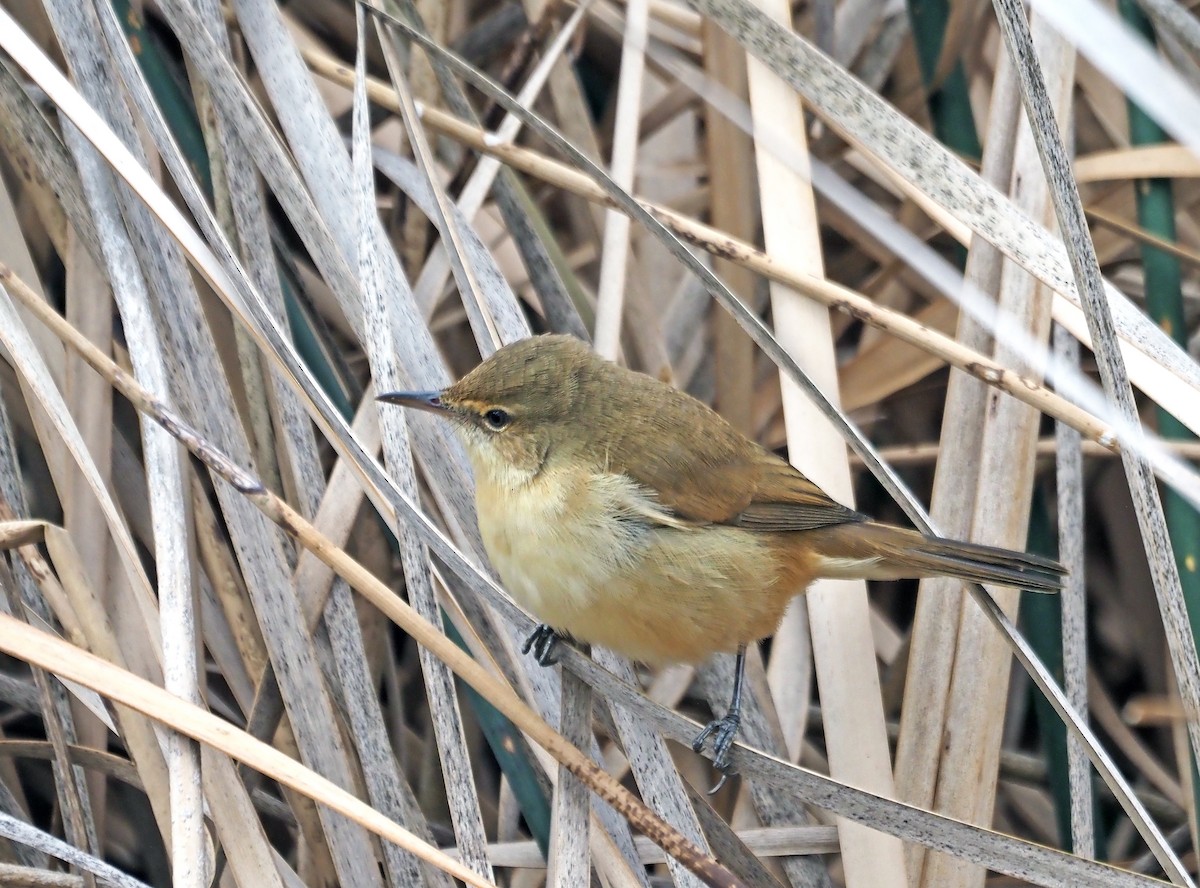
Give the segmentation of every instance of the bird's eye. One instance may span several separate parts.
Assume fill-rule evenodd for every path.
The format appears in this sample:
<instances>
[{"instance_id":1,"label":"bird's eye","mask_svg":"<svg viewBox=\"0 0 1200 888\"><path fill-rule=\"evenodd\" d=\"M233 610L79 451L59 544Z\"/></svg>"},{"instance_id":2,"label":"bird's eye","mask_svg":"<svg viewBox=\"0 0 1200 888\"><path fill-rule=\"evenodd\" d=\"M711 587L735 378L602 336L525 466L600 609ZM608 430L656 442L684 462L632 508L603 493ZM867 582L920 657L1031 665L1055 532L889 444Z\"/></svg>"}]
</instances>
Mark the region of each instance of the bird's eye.
<instances>
[{"instance_id":1,"label":"bird's eye","mask_svg":"<svg viewBox=\"0 0 1200 888\"><path fill-rule=\"evenodd\" d=\"M500 431L510 424L511 418L508 412L499 408L492 408L484 413L483 417L487 425L494 431Z\"/></svg>"}]
</instances>

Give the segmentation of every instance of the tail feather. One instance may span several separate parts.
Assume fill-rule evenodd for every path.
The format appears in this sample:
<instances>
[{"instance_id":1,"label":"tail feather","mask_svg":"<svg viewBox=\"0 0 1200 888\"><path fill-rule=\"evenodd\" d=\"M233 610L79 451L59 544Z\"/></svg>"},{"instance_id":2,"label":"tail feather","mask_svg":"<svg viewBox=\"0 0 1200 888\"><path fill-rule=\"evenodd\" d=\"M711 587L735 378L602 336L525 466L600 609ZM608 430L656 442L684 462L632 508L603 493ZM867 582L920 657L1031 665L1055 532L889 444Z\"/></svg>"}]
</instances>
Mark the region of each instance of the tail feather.
<instances>
[{"instance_id":1,"label":"tail feather","mask_svg":"<svg viewBox=\"0 0 1200 888\"><path fill-rule=\"evenodd\" d=\"M989 546L922 535L917 532L881 524L865 523L835 527L812 532L824 538L816 546L822 557L821 576L872 579L896 579L944 576L1041 592L1055 592L1062 588L1065 569L1055 561L1040 556Z\"/></svg>"}]
</instances>

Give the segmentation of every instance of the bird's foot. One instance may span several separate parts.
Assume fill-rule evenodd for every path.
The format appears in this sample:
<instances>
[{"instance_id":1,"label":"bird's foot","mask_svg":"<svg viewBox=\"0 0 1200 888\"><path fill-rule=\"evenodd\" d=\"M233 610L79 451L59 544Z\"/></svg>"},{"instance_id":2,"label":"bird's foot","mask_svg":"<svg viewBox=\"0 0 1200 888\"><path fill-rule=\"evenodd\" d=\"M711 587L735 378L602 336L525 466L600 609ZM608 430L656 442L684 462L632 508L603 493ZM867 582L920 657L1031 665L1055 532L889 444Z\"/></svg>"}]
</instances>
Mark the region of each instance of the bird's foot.
<instances>
[{"instance_id":1,"label":"bird's foot","mask_svg":"<svg viewBox=\"0 0 1200 888\"><path fill-rule=\"evenodd\" d=\"M692 747L695 752L701 753L707 741L712 737L713 755L713 762L721 776L717 783L708 791L711 796L721 789L727 780L732 763L730 756L731 748L740 727L740 713L732 712L719 719L711 721L693 740Z\"/></svg>"},{"instance_id":2,"label":"bird's foot","mask_svg":"<svg viewBox=\"0 0 1200 888\"><path fill-rule=\"evenodd\" d=\"M526 639L521 649L523 654L528 654L532 651L535 659L541 666L546 667L554 665L560 661L555 650L563 637L548 624L539 624L535 629Z\"/></svg>"}]
</instances>

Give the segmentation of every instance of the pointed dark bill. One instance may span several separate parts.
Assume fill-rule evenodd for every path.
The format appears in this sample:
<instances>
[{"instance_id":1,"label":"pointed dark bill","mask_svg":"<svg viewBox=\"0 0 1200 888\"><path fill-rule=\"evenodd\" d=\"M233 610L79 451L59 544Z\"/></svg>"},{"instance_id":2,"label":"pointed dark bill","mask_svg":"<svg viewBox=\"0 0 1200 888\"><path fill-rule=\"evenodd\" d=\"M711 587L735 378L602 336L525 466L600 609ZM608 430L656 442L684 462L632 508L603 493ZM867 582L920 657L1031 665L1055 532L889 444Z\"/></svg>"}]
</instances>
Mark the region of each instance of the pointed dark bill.
<instances>
[{"instance_id":1,"label":"pointed dark bill","mask_svg":"<svg viewBox=\"0 0 1200 888\"><path fill-rule=\"evenodd\" d=\"M381 402L419 409L437 413L442 412L447 409L441 400L441 392L436 391L390 392L378 395L376 400Z\"/></svg>"}]
</instances>

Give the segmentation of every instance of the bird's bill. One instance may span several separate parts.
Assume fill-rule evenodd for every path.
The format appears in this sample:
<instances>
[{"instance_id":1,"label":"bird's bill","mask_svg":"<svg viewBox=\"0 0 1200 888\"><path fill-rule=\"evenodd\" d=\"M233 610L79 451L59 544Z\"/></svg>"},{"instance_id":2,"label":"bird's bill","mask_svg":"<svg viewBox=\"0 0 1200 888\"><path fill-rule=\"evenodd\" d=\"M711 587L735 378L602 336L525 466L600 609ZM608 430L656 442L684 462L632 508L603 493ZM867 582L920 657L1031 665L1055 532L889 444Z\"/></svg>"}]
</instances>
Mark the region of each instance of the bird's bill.
<instances>
[{"instance_id":1,"label":"bird's bill","mask_svg":"<svg viewBox=\"0 0 1200 888\"><path fill-rule=\"evenodd\" d=\"M381 402L419 409L437 413L443 412L447 409L441 398L441 391L429 391L421 392L389 392L378 395L376 400Z\"/></svg>"}]
</instances>

